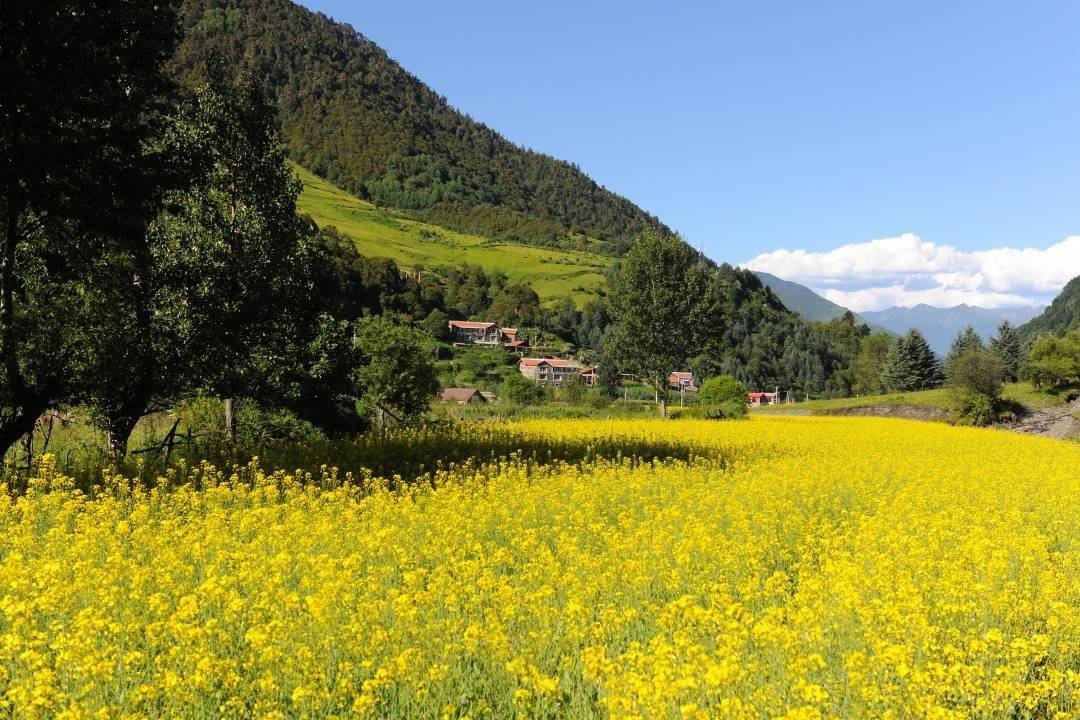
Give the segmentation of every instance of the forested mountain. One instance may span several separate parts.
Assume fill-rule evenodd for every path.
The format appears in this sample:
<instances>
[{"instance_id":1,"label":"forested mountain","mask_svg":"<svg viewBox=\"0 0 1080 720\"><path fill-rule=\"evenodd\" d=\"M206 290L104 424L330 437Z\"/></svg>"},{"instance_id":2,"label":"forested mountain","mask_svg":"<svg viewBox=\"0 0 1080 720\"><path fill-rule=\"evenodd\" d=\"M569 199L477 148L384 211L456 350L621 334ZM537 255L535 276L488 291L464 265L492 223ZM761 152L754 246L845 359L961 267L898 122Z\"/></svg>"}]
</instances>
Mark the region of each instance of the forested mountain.
<instances>
[{"instance_id":1,"label":"forested mountain","mask_svg":"<svg viewBox=\"0 0 1080 720\"><path fill-rule=\"evenodd\" d=\"M943 308L920 304L913 307L894 307L879 311L867 311L862 313L863 317L884 327L893 333L902 334L912 328L918 329L925 337L933 350L940 355L946 354L955 335L970 325L980 334L984 341L993 335L1002 320L1007 320L1014 325L1022 325L1043 310L1040 306L990 309L961 304L950 308Z\"/></svg>"},{"instance_id":2,"label":"forested mountain","mask_svg":"<svg viewBox=\"0 0 1080 720\"><path fill-rule=\"evenodd\" d=\"M182 5L183 39L171 67L182 78L215 57L231 72L253 71L265 79L278 108L284 136L291 159L350 192L379 205L407 210L414 216L452 229L534 244L580 247L584 238L594 238L600 252L620 255L639 231L650 226L661 227L659 220L623 198L601 187L572 164L515 145L492 130L451 107L445 99L402 68L386 52L351 27L285 0L185 0Z\"/></svg>"},{"instance_id":3,"label":"forested mountain","mask_svg":"<svg viewBox=\"0 0 1080 720\"><path fill-rule=\"evenodd\" d=\"M248 74L264 84L277 107L283 138L292 161L356 196L360 201L342 204L329 186L316 190L310 176L301 206L324 228L334 226L368 258L393 257L410 269L424 265L430 293L445 292L447 314L466 316L492 313L487 305L457 302L454 277L479 273L480 267L452 268L462 262L477 263L501 275L511 271L489 260L507 247L540 246L551 255L515 264L513 276L546 291L539 299L528 287L518 285L547 307L515 322L557 334L583 348L597 348L607 325L602 279L645 228L669 232L655 217L599 186L573 165L517 146L458 111L355 30L286 0L183 0L182 40L170 70L187 87L216 65L235 75ZM850 368L863 331L848 317L820 323L807 321L785 307L753 273L701 260L713 275L703 317L703 346L690 364L702 376L726 371L754 387L780 386L817 394L843 395L851 390ZM428 304L398 302L415 321L431 319ZM489 237L485 243L463 235ZM327 230L323 236L342 238Z\"/></svg>"},{"instance_id":4,"label":"forested mountain","mask_svg":"<svg viewBox=\"0 0 1080 720\"><path fill-rule=\"evenodd\" d=\"M785 307L797 313L805 319L822 322L826 322L843 317L850 310L824 298L806 286L780 278L767 272L753 271L756 276L779 298ZM874 325L855 313L856 322L866 324L876 331L881 331L885 328Z\"/></svg>"},{"instance_id":5,"label":"forested mountain","mask_svg":"<svg viewBox=\"0 0 1080 720\"><path fill-rule=\"evenodd\" d=\"M1080 275L1067 283L1060 293L1054 300L1042 313L1019 328L1021 335L1027 339L1032 339L1043 333L1050 333L1061 335L1067 331L1080 328Z\"/></svg>"}]
</instances>

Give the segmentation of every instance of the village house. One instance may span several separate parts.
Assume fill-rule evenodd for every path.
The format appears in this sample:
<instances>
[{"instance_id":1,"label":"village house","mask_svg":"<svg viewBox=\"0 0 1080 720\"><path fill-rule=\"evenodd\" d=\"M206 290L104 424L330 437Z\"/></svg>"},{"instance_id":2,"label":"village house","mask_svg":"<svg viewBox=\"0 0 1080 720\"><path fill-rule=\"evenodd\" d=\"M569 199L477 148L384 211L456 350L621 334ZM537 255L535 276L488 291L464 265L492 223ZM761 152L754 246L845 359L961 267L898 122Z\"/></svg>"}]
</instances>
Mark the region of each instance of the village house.
<instances>
[{"instance_id":1,"label":"village house","mask_svg":"<svg viewBox=\"0 0 1080 720\"><path fill-rule=\"evenodd\" d=\"M503 330L496 323L452 320L449 323L450 339L456 345L478 344L483 345L500 345L503 337Z\"/></svg>"},{"instance_id":2,"label":"village house","mask_svg":"<svg viewBox=\"0 0 1080 720\"><path fill-rule=\"evenodd\" d=\"M668 377L668 383L671 388L677 390L691 392L695 392L699 389L694 382L694 376L692 372L671 372Z\"/></svg>"},{"instance_id":3,"label":"village house","mask_svg":"<svg viewBox=\"0 0 1080 720\"><path fill-rule=\"evenodd\" d=\"M776 405L780 404L780 394L778 390L774 392L748 392L748 405L752 407L756 407Z\"/></svg>"},{"instance_id":4,"label":"village house","mask_svg":"<svg viewBox=\"0 0 1080 720\"><path fill-rule=\"evenodd\" d=\"M518 338L518 328L504 328L495 323L479 321L466 321L452 320L448 323L451 341L456 345L471 345L502 346L509 350L524 353L530 349L530 345L526 340Z\"/></svg>"},{"instance_id":5,"label":"village house","mask_svg":"<svg viewBox=\"0 0 1080 720\"><path fill-rule=\"evenodd\" d=\"M598 379L595 367L584 367L579 370L578 374L583 380L585 385L589 387L595 387L598 381Z\"/></svg>"},{"instance_id":6,"label":"village house","mask_svg":"<svg viewBox=\"0 0 1080 720\"><path fill-rule=\"evenodd\" d=\"M522 375L541 385L559 385L568 377L576 374L581 370L581 366L572 360L557 358L522 358L519 362L518 367Z\"/></svg>"},{"instance_id":7,"label":"village house","mask_svg":"<svg viewBox=\"0 0 1080 720\"><path fill-rule=\"evenodd\" d=\"M488 400L481 391L475 388L447 388L442 390L441 399L444 402L456 402L459 404L476 404L487 403Z\"/></svg>"}]
</instances>

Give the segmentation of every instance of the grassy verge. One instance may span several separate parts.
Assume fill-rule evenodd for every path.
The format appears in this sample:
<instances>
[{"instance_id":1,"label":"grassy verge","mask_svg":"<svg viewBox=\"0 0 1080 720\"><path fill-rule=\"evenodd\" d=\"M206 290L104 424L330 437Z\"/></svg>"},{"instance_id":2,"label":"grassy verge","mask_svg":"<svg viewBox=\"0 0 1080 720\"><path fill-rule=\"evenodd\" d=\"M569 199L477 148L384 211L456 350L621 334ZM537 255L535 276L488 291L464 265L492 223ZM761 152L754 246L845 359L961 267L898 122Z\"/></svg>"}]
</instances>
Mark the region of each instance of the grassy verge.
<instances>
[{"instance_id":1,"label":"grassy verge","mask_svg":"<svg viewBox=\"0 0 1080 720\"><path fill-rule=\"evenodd\" d=\"M804 402L791 406L764 407L758 411L765 413L789 411L793 409L807 411L813 414L829 414L836 411L878 406L918 406L941 410L952 411L956 409L956 403L952 392L948 387L930 390L904 393L894 393L844 398L815 400ZM1019 404L1029 411L1036 411L1061 405L1065 403L1070 395L1069 389L1053 391L1037 390L1029 382L1007 384L1003 390L1002 397L1007 402Z\"/></svg>"},{"instance_id":2,"label":"grassy verge","mask_svg":"<svg viewBox=\"0 0 1080 720\"><path fill-rule=\"evenodd\" d=\"M756 410L764 413L789 411L794 409L808 411L813 414L828 414L833 411L885 405L913 405L945 410L955 409L951 392L944 388L924 391L903 393L895 393L844 398L812 400L792 405L785 405L761 408Z\"/></svg>"}]
</instances>

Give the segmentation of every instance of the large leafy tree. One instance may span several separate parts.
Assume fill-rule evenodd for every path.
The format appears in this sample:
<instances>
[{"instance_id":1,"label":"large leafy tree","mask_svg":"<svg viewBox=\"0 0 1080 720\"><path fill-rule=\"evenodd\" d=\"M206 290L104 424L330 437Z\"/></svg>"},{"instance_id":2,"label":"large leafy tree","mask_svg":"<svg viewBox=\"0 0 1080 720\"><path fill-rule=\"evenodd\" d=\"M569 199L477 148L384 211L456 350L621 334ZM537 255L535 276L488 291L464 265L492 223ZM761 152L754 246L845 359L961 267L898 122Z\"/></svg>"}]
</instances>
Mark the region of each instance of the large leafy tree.
<instances>
[{"instance_id":1,"label":"large leafy tree","mask_svg":"<svg viewBox=\"0 0 1080 720\"><path fill-rule=\"evenodd\" d=\"M1037 387L1054 388L1061 385L1080 383L1080 331L1072 331L1059 338L1047 332L1037 338L1031 348L1028 362L1022 374Z\"/></svg>"},{"instance_id":2,"label":"large leafy tree","mask_svg":"<svg viewBox=\"0 0 1080 720\"><path fill-rule=\"evenodd\" d=\"M4 4L0 29L0 207L4 234L0 249L0 452L32 428L39 414L51 405L72 400L85 364L95 364L94 319L111 303L91 281L113 260L139 264L132 247L138 245L155 204L157 161L143 147L157 132L169 86L161 70L176 41L175 3L134 0L44 0Z\"/></svg>"},{"instance_id":3,"label":"large leafy tree","mask_svg":"<svg viewBox=\"0 0 1080 720\"><path fill-rule=\"evenodd\" d=\"M313 227L296 215L296 201L300 188L285 158L273 107L250 77L234 85L213 73L190 94L164 135L161 148L184 183L164 195L164 209L133 254L145 258L129 267L132 290L124 296L128 321L116 325L127 349L123 356L102 364L91 396L114 452L123 453L133 426L146 413L199 390L229 397L252 397L270 405L299 402L313 414L325 417L324 409L312 408L313 400L348 392L348 387L316 389L320 378L340 384L349 372L328 373L325 368L347 363L341 356L347 331L324 315L327 304L319 291L319 278L333 278L333 265L320 249Z\"/></svg>"},{"instance_id":4,"label":"large leafy tree","mask_svg":"<svg viewBox=\"0 0 1080 720\"><path fill-rule=\"evenodd\" d=\"M884 392L885 387L882 381L882 371L886 358L893 343L893 338L885 333L873 333L863 340L853 366L853 391L860 394L878 394Z\"/></svg>"},{"instance_id":5,"label":"large leafy tree","mask_svg":"<svg viewBox=\"0 0 1080 720\"><path fill-rule=\"evenodd\" d=\"M678 237L658 231L648 230L641 234L622 261L611 285L609 304L612 325L605 339L605 357L615 359L621 369L634 374L655 390L660 402L661 414L666 417L669 373L682 369L697 348L704 306L701 301L708 284L708 274L699 255Z\"/></svg>"},{"instance_id":6,"label":"large leafy tree","mask_svg":"<svg viewBox=\"0 0 1080 720\"><path fill-rule=\"evenodd\" d=\"M424 347L425 334L392 315L381 315L363 319L356 326L356 347L360 355L358 367L355 372L356 384L361 389L361 400L378 417L390 412L403 422L415 419L427 410L439 387L434 365Z\"/></svg>"}]
</instances>

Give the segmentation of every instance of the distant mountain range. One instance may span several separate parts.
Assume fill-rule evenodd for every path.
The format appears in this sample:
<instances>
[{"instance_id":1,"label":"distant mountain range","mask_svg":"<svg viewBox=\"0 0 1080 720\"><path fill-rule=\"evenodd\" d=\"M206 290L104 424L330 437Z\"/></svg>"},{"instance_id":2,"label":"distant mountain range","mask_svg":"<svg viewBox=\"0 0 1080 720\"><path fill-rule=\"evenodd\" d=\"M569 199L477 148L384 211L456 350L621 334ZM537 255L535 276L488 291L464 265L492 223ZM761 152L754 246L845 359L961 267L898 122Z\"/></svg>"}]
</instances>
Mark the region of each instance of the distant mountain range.
<instances>
[{"instance_id":1,"label":"distant mountain range","mask_svg":"<svg viewBox=\"0 0 1080 720\"><path fill-rule=\"evenodd\" d=\"M943 308L922 304L912 307L892 307L884 310L853 313L857 321L869 325L872 330L902 334L913 328L919 329L937 354L946 354L957 333L970 325L985 339L993 335L1001 321L1006 319L1015 326L1030 324L1032 334L1048 330L1060 332L1072 323L1080 322L1080 277L1070 283L1050 308L1042 306L990 309L961 304L951 308ZM808 287L765 272L755 271L755 275L776 295L787 308L810 320L826 322L842 315L849 310L824 298Z\"/></svg>"},{"instance_id":2,"label":"distant mountain range","mask_svg":"<svg viewBox=\"0 0 1080 720\"><path fill-rule=\"evenodd\" d=\"M899 334L913 328L918 329L926 338L932 349L940 355L947 353L952 341L959 332L970 324L985 340L995 334L997 327L1003 319L1019 327L1044 311L1045 306L990 309L963 304L948 308L920 304L913 307L894 307L879 311L863 311L863 317Z\"/></svg>"},{"instance_id":3,"label":"distant mountain range","mask_svg":"<svg viewBox=\"0 0 1080 720\"><path fill-rule=\"evenodd\" d=\"M755 275L777 296L787 309L794 311L807 320L825 322L841 317L850 310L824 298L806 286L780 278L767 272L754 271ZM853 313L858 323L867 324L875 331L887 331L885 328L870 321L858 313Z\"/></svg>"}]
</instances>

